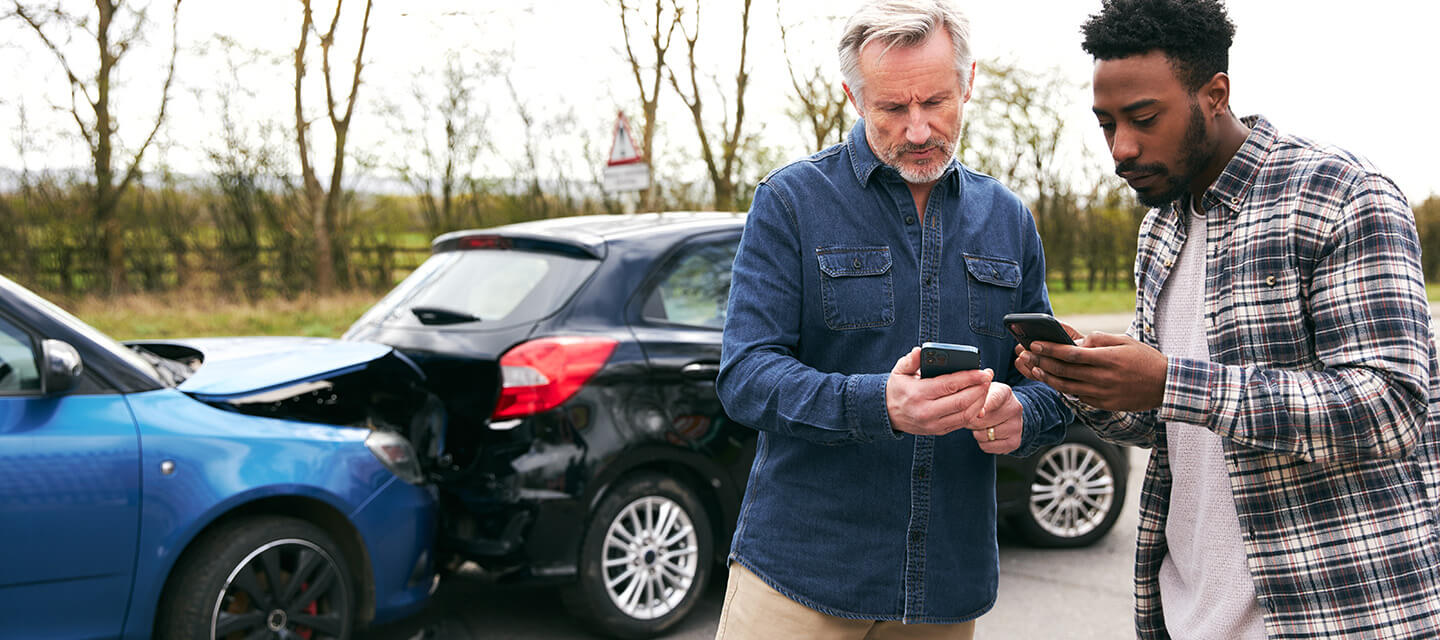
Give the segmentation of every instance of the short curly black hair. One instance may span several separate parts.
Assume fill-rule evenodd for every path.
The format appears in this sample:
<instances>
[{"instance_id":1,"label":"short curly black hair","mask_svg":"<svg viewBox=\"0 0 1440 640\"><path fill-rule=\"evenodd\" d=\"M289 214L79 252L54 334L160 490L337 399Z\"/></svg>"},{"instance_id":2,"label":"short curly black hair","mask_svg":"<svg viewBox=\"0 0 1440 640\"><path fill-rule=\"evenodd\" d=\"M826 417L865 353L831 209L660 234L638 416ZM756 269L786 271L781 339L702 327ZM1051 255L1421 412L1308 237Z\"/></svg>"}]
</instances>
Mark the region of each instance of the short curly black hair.
<instances>
[{"instance_id":1,"label":"short curly black hair","mask_svg":"<svg viewBox=\"0 0 1440 640\"><path fill-rule=\"evenodd\" d=\"M1104 0L1100 12L1092 16L1081 28L1084 50L1098 60L1112 60L1159 50L1169 58L1181 82L1191 91L1197 90L1216 74L1228 71L1228 51L1233 41L1235 29L1221 0Z\"/></svg>"}]
</instances>

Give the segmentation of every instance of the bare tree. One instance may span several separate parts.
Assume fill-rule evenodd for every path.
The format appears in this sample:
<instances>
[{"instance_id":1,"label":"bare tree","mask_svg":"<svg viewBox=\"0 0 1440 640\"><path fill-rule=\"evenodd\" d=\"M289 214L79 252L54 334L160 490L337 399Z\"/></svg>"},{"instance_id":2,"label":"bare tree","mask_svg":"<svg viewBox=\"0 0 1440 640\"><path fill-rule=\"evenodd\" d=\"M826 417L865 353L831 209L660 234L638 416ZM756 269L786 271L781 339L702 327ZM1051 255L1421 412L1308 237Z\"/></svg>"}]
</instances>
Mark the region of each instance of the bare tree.
<instances>
[{"instance_id":1,"label":"bare tree","mask_svg":"<svg viewBox=\"0 0 1440 640\"><path fill-rule=\"evenodd\" d=\"M721 210L736 209L742 148L744 144L743 127L745 112L745 96L749 81L747 54L751 0L741 0L742 4L739 47L739 57L733 93L734 101L732 106L725 98L726 92L719 92L722 102L721 136L717 147L712 144L705 120L703 99L701 95L696 47L701 33L700 2L695 2L693 25L687 26L682 19L679 28L687 48L688 88L683 87L672 66L667 63L667 76L673 88L690 111L699 138L701 157L705 164L712 185L714 208Z\"/></svg>"},{"instance_id":2,"label":"bare tree","mask_svg":"<svg viewBox=\"0 0 1440 640\"><path fill-rule=\"evenodd\" d=\"M336 236L340 205L342 200L347 138L359 91L365 45L369 33L368 24L374 0L366 0L349 92L342 111L337 103L332 76L331 54L343 9L344 0L336 0L335 10L327 30L322 34L315 23L310 0L300 0L303 10L303 17L299 41L294 53L294 70L295 130L304 189L304 199L312 224L315 247L316 289L323 294L333 291L336 283L336 256L340 253ZM322 64L322 75L326 98L326 113L333 133L334 143L328 186L319 181L311 155L308 135L310 122L306 120L303 102L303 92L309 37L313 33L318 37Z\"/></svg>"},{"instance_id":3,"label":"bare tree","mask_svg":"<svg viewBox=\"0 0 1440 640\"><path fill-rule=\"evenodd\" d=\"M790 51L790 31L780 13L781 4L777 3L777 21L780 29L782 49L794 93L791 97L792 105L786 112L801 124L802 132L812 134L815 140L813 150L823 149L831 144L841 142L852 121L850 107L846 94L825 71L822 65L805 66L802 70Z\"/></svg>"},{"instance_id":4,"label":"bare tree","mask_svg":"<svg viewBox=\"0 0 1440 640\"><path fill-rule=\"evenodd\" d=\"M998 178L1029 200L1038 230L1044 240L1048 265L1061 273L1066 291L1072 289L1078 255L1081 212L1061 156L1065 119L1062 111L1066 95L1074 93L1059 71L1035 73L997 61L983 61L974 99L965 119L959 154L969 165Z\"/></svg>"},{"instance_id":5,"label":"bare tree","mask_svg":"<svg viewBox=\"0 0 1440 640\"><path fill-rule=\"evenodd\" d=\"M496 74L496 64L466 65L457 52L450 52L440 76L443 94L437 98L421 83L430 80L427 73L412 88L412 103L403 107L396 105L390 108L390 118L407 146L416 149L414 159L405 153L394 168L419 199L421 212L427 231L433 235L480 223L479 199L485 195L484 181L475 175L480 154L491 147L488 130L489 109L477 101L475 81Z\"/></svg>"},{"instance_id":6,"label":"bare tree","mask_svg":"<svg viewBox=\"0 0 1440 640\"><path fill-rule=\"evenodd\" d=\"M633 43L631 12L639 14L638 3L635 9L625 0L618 0L618 6L627 57L640 99L641 109L641 152L645 159L654 166L653 144L657 125L657 116L666 56L672 43L674 31L680 23L682 12L676 0L654 0L654 17L648 23L645 34L649 42L648 54L654 57L649 60L642 59ZM652 186L641 192L641 210L655 210L655 197L657 193L652 176ZM638 26L646 26L646 22L641 20Z\"/></svg>"},{"instance_id":7,"label":"bare tree","mask_svg":"<svg viewBox=\"0 0 1440 640\"><path fill-rule=\"evenodd\" d=\"M130 7L125 0L95 0L96 13L71 13L60 3L38 5L12 0L13 14L30 27L56 59L68 82L70 97L69 112L88 147L94 180L91 202L95 227L99 230L110 292L127 290L124 233L118 214L120 200L141 175L144 156L154 141L165 119L178 55L178 14L181 0L175 0L170 13L171 48L154 121L142 142L127 151L121 141L113 91L117 78L117 69L128 52L137 49L147 31L150 6ZM97 58L93 73L87 72L81 56L73 54L68 45L81 34L94 41ZM128 157L125 166L117 166L116 154Z\"/></svg>"}]
</instances>

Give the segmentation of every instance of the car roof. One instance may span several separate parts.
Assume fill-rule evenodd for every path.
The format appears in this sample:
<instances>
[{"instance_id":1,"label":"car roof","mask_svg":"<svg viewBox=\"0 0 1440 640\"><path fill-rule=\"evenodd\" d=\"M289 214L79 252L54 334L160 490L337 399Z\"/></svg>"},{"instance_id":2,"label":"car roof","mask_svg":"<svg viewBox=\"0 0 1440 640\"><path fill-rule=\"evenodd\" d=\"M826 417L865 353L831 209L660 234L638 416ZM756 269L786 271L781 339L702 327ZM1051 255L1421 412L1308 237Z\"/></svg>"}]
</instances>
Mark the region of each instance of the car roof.
<instances>
[{"instance_id":1,"label":"car roof","mask_svg":"<svg viewBox=\"0 0 1440 640\"><path fill-rule=\"evenodd\" d=\"M535 240L559 243L582 250L593 257L604 257L606 244L624 242L631 239L651 239L658 235L692 235L712 230L738 229L743 226L746 214L734 212L685 212L585 215L529 221L482 229L472 229L446 233L434 239L432 246L435 252L456 249L459 239L469 236L497 236L505 238Z\"/></svg>"}]
</instances>

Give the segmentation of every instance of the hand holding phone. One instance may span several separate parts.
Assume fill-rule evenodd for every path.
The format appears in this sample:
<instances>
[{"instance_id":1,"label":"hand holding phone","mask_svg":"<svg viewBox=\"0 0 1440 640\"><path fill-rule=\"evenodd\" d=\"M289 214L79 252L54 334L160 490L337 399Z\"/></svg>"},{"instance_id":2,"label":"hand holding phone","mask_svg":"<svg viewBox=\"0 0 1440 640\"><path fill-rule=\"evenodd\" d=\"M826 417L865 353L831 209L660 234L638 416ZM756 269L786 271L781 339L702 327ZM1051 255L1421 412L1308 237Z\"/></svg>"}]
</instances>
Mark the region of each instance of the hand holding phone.
<instances>
[{"instance_id":1,"label":"hand holding phone","mask_svg":"<svg viewBox=\"0 0 1440 640\"><path fill-rule=\"evenodd\" d=\"M1008 329L1028 351L1033 340L1069 345L1075 344L1071 337L1058 320L1049 314L1041 313L1014 313L1005 315L1003 321Z\"/></svg>"},{"instance_id":2,"label":"hand holding phone","mask_svg":"<svg viewBox=\"0 0 1440 640\"><path fill-rule=\"evenodd\" d=\"M978 350L975 346L933 342L926 342L921 347L920 373L922 378L930 378L959 371L980 369L980 360Z\"/></svg>"}]
</instances>

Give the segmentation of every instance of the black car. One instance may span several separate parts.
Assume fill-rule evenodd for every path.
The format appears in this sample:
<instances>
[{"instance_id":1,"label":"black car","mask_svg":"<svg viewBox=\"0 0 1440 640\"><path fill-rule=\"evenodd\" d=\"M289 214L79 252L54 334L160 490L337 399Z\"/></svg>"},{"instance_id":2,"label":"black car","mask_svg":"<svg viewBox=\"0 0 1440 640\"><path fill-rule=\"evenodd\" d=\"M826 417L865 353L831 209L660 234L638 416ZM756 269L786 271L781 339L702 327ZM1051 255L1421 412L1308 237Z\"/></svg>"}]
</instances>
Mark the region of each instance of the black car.
<instances>
[{"instance_id":1,"label":"black car","mask_svg":"<svg viewBox=\"0 0 1440 640\"><path fill-rule=\"evenodd\" d=\"M650 636L678 622L695 605L716 563L723 563L755 449L756 431L728 420L715 392L731 268L745 216L731 213L665 213L562 218L445 234L433 240L433 255L353 325L344 337L390 344L416 360L447 404L451 420L444 454L430 460L430 472L441 487L441 547L508 579L561 581L571 610L612 635ZM1124 451L1073 425L1067 441L1024 460L1000 457L998 496L1002 511L1031 542L1055 546L1086 545L1108 532L1122 505L1128 466Z\"/></svg>"}]
</instances>

